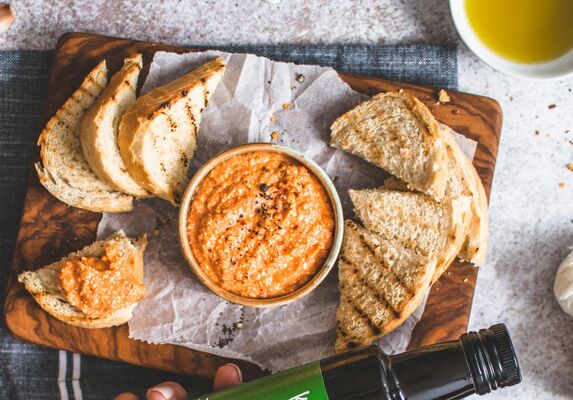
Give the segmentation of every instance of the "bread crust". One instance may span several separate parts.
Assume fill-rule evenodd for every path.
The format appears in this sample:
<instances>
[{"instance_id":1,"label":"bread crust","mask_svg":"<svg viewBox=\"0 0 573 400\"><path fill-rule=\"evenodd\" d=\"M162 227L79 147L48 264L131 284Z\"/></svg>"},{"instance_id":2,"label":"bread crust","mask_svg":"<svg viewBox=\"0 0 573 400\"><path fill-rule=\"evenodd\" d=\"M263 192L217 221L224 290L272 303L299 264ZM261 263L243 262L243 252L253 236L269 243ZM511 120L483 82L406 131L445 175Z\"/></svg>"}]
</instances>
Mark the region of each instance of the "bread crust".
<instances>
[{"instance_id":1,"label":"bread crust","mask_svg":"<svg viewBox=\"0 0 573 400\"><path fill-rule=\"evenodd\" d=\"M486 193L480 178L472 162L463 152L449 131L446 128L443 132L448 151L457 167L461 169L466 182L466 189L467 195L471 197L470 209L467 224L468 228L458 256L462 260L471 262L477 266L482 266L485 262L487 253L488 239L488 206Z\"/></svg>"}]
</instances>

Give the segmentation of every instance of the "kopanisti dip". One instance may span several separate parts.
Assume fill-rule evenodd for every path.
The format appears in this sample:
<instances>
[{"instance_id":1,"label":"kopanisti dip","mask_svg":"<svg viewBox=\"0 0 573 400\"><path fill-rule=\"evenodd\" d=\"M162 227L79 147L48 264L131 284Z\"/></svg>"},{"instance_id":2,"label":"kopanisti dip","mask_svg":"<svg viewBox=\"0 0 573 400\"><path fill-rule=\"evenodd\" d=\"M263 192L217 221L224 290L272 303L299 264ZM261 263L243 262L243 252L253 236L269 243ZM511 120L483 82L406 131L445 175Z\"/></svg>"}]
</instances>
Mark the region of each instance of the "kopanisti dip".
<instances>
[{"instance_id":1,"label":"kopanisti dip","mask_svg":"<svg viewBox=\"0 0 573 400\"><path fill-rule=\"evenodd\" d=\"M290 157L270 151L255 151L230 157L212 169L199 185L191 201L191 205L187 218L187 235L191 249L199 265L208 278L227 291L249 298L272 298L291 293L305 284L322 265L330 249L333 237L334 221L331 204L323 186L310 170Z\"/></svg>"}]
</instances>

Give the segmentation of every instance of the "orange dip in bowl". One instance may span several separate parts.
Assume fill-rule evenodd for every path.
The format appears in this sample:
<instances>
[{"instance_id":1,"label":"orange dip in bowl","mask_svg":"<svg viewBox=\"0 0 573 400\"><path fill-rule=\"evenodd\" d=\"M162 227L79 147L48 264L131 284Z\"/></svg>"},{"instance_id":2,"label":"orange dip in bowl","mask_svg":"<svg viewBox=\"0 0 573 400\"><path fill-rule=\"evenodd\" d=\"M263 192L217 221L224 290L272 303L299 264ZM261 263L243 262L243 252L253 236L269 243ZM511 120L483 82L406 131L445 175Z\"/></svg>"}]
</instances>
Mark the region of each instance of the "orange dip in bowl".
<instances>
[{"instance_id":1,"label":"orange dip in bowl","mask_svg":"<svg viewBox=\"0 0 573 400\"><path fill-rule=\"evenodd\" d=\"M244 297L264 299L276 297L292 293L309 281L321 267L331 247L333 239L334 219L332 207L324 188L311 171L289 156L270 151L253 151L228 158L213 168L199 184L192 198L186 220L187 237L191 250L201 269L208 278L227 291Z\"/></svg>"}]
</instances>

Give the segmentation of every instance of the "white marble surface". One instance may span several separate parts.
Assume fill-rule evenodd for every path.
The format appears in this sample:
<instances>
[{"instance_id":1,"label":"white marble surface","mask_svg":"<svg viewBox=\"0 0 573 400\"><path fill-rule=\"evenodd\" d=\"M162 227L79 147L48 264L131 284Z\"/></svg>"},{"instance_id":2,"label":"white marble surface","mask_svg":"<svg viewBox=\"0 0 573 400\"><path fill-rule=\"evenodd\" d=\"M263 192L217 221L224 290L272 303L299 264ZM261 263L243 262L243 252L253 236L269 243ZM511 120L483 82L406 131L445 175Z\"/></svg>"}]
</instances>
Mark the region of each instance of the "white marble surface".
<instances>
[{"instance_id":1,"label":"white marble surface","mask_svg":"<svg viewBox=\"0 0 573 400\"><path fill-rule=\"evenodd\" d=\"M459 42L449 16L446 0L356 1L287 0L201 1L153 1L101 0L79 1L51 0L18 0L11 3L18 17L11 29L0 37L0 49L53 49L58 37L66 31L81 30L135 38L183 44L310 43L459 43L459 89L492 97L500 102L504 111L504 124L491 201L491 248L487 264L480 272L470 326L475 329L502 321L509 324L525 378L521 385L492 394L487 398L554 399L573 399L573 319L560 311L552 295L553 278L558 265L573 244L573 173L564 166L573 160L573 78L543 83L522 81L506 77L484 65Z\"/></svg>"}]
</instances>

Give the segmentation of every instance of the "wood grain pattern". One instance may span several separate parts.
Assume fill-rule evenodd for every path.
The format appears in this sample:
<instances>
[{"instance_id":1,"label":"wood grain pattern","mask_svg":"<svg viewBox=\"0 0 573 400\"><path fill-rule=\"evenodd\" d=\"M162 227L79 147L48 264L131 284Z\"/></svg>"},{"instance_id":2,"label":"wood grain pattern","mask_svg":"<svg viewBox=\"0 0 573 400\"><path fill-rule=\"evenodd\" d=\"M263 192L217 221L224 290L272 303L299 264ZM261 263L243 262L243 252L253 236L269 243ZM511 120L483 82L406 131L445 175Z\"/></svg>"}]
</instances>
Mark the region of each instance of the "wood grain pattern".
<instances>
[{"instance_id":1,"label":"wood grain pattern","mask_svg":"<svg viewBox=\"0 0 573 400\"><path fill-rule=\"evenodd\" d=\"M83 353L134 364L204 377L212 377L217 367L229 361L223 358L173 345L153 345L129 339L127 325L109 329L87 330L66 325L50 317L40 309L16 280L17 273L24 269L41 267L93 241L101 214L68 207L49 194L38 182L35 173L31 173L7 291L4 309L6 323L11 332L19 339L45 346ZM470 94L450 92L451 103L436 105L437 89L348 75L340 76L356 90L370 94L402 89L415 95L428 105L439 120L464 135L478 141L474 163L489 195L495 166L501 127L501 110L494 100ZM191 49L81 33L71 33L63 36L57 46L46 102L44 120L48 119L64 102L79 85L84 76L103 58L107 60L110 74L118 70L125 56L141 51L144 56L143 82L154 54L158 50L185 52ZM466 263L456 263L432 288L424 314L414 331L410 347L414 348L423 345L456 338L467 328L477 273L477 269ZM265 373L249 363L240 362L247 380Z\"/></svg>"}]
</instances>

